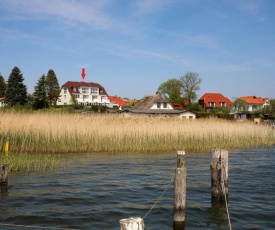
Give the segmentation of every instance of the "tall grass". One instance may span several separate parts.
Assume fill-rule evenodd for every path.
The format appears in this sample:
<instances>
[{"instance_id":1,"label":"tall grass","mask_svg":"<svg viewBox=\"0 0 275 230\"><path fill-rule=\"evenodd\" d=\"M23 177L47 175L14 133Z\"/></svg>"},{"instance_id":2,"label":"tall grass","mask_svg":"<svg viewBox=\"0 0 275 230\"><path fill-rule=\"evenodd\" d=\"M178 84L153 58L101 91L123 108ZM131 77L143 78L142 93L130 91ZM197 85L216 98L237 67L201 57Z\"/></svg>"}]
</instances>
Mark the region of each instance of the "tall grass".
<instances>
[{"instance_id":1,"label":"tall grass","mask_svg":"<svg viewBox=\"0 0 275 230\"><path fill-rule=\"evenodd\" d=\"M9 137L10 143L10 151L18 153L49 153L94 152L131 152L162 151L184 150L197 152L208 151L213 148L224 148L228 149L239 148L245 148L259 146L270 146L275 144L275 131L269 127L260 125L256 125L250 122L237 122L214 119L199 119L191 121L178 118L148 117L126 117L115 115L60 114L43 112L24 113L0 111L0 146L4 146L6 138Z\"/></svg>"}]
</instances>

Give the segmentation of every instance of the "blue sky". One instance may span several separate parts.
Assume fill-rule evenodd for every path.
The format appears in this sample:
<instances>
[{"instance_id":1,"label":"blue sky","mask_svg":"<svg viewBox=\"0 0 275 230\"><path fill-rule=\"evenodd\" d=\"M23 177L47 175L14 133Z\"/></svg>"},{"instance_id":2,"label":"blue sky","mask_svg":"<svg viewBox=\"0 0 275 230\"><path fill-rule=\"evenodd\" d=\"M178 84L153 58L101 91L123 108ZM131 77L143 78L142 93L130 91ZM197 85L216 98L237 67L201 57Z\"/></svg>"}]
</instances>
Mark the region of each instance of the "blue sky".
<instances>
[{"instance_id":1,"label":"blue sky","mask_svg":"<svg viewBox=\"0 0 275 230\"><path fill-rule=\"evenodd\" d=\"M50 69L55 70L60 86L67 81L82 81L81 74L81 69L85 67L86 73L85 81L99 83L105 88L109 95L139 99L148 94L154 94L160 84L172 78L177 78L189 71L197 72L202 80L201 89L198 93L198 98L207 92L218 92L231 99L243 96L253 95L261 97L275 98L275 0L114 0L0 0L0 72L7 80L14 66L18 66L23 74L29 93L32 93L39 78Z\"/></svg>"}]
</instances>

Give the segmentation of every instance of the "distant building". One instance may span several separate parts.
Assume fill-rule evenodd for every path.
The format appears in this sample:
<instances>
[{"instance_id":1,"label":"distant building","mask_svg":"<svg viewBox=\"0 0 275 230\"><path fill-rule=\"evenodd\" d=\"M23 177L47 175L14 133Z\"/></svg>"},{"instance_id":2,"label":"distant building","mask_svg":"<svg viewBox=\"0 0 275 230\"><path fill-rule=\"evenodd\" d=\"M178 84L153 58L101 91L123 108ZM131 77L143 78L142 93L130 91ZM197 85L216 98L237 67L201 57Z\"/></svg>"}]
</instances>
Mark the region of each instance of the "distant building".
<instances>
[{"instance_id":1,"label":"distant building","mask_svg":"<svg viewBox=\"0 0 275 230\"><path fill-rule=\"evenodd\" d=\"M247 111L252 112L252 111L256 111L269 105L269 103L268 98L264 98L253 96L245 96L238 98L240 99L245 102L246 102L247 106Z\"/></svg>"},{"instance_id":2,"label":"distant building","mask_svg":"<svg viewBox=\"0 0 275 230\"><path fill-rule=\"evenodd\" d=\"M122 107L128 106L128 103L123 99L117 96L109 96L110 103L112 106L112 107L116 106L121 108Z\"/></svg>"},{"instance_id":3,"label":"distant building","mask_svg":"<svg viewBox=\"0 0 275 230\"><path fill-rule=\"evenodd\" d=\"M0 107L3 107L5 103L5 98L0 98Z\"/></svg>"},{"instance_id":4,"label":"distant building","mask_svg":"<svg viewBox=\"0 0 275 230\"><path fill-rule=\"evenodd\" d=\"M222 107L226 108L230 108L232 105L232 101L228 99L228 98L224 96L220 93L206 93L199 99L198 103L203 107L206 112L210 112L212 109L217 108L222 108Z\"/></svg>"},{"instance_id":5,"label":"distant building","mask_svg":"<svg viewBox=\"0 0 275 230\"><path fill-rule=\"evenodd\" d=\"M73 96L74 98L78 104L85 105L105 105L109 106L110 102L108 95L105 89L100 84L91 82L79 82L69 81L62 85L59 97L58 98L56 104L59 105L68 105L73 104Z\"/></svg>"}]
</instances>

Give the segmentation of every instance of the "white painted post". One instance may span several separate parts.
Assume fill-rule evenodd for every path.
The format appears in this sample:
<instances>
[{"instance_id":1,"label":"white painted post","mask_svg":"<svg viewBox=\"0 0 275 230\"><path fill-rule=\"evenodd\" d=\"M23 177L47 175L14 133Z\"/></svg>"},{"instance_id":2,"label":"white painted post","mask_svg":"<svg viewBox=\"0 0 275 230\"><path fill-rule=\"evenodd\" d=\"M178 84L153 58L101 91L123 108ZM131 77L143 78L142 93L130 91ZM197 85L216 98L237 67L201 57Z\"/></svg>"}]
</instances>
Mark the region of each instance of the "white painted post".
<instances>
[{"instance_id":1,"label":"white painted post","mask_svg":"<svg viewBox=\"0 0 275 230\"><path fill-rule=\"evenodd\" d=\"M120 222L120 230L144 230L144 220L142 218L138 217L132 217L125 219L121 219Z\"/></svg>"}]
</instances>

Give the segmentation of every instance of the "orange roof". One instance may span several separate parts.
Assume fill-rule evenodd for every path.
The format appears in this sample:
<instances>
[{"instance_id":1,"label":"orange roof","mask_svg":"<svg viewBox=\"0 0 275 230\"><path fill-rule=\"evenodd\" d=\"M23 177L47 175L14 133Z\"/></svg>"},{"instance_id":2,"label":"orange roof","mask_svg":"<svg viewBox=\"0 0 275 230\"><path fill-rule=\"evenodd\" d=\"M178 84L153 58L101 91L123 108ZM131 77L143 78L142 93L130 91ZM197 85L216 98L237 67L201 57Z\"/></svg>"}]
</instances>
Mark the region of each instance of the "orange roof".
<instances>
[{"instance_id":1,"label":"orange roof","mask_svg":"<svg viewBox=\"0 0 275 230\"><path fill-rule=\"evenodd\" d=\"M255 96L243 96L245 97L240 97L240 99L250 104L265 104L267 102L268 98L264 98L258 97L258 98Z\"/></svg>"},{"instance_id":2,"label":"orange roof","mask_svg":"<svg viewBox=\"0 0 275 230\"><path fill-rule=\"evenodd\" d=\"M225 97L220 93L205 93L199 100L199 101L203 101L206 107L211 107L210 102L213 103L213 102L215 103L215 107L221 107L221 103L223 102L226 103L226 107L228 108L231 107L232 103L233 102L226 97Z\"/></svg>"},{"instance_id":3,"label":"orange roof","mask_svg":"<svg viewBox=\"0 0 275 230\"><path fill-rule=\"evenodd\" d=\"M0 98L0 101L4 101L6 99L4 98Z\"/></svg>"},{"instance_id":4,"label":"orange roof","mask_svg":"<svg viewBox=\"0 0 275 230\"><path fill-rule=\"evenodd\" d=\"M74 93L75 94L80 94L79 89L79 87L92 87L99 88L99 94L101 95L105 95L109 96L108 95L105 89L100 84L92 82L77 82L70 81L66 82L63 86L62 84L62 87L66 86L71 95ZM75 88L75 91L72 90Z\"/></svg>"},{"instance_id":5,"label":"orange roof","mask_svg":"<svg viewBox=\"0 0 275 230\"><path fill-rule=\"evenodd\" d=\"M109 100L113 103L115 103L119 105L120 106L127 106L128 105L127 102L126 102L122 99L120 97L114 96L109 96Z\"/></svg>"}]
</instances>

